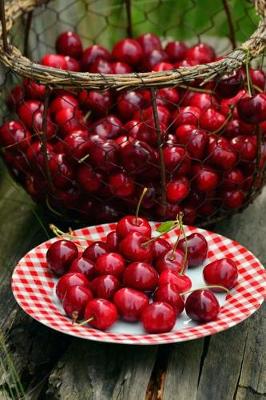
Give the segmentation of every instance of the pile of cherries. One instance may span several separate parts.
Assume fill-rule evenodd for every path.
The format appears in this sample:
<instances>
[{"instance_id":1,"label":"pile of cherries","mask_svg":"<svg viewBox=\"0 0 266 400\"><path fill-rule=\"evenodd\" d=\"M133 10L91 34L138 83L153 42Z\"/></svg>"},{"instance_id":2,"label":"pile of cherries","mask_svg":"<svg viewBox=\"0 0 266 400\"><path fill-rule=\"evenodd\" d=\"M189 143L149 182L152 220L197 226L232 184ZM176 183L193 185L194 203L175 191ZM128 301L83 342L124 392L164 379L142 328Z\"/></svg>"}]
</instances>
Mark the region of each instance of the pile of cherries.
<instances>
[{"instance_id":1,"label":"pile of cherries","mask_svg":"<svg viewBox=\"0 0 266 400\"><path fill-rule=\"evenodd\" d=\"M8 107L17 115L16 119L5 122L0 128L0 143L4 159L15 179L22 184L35 201L48 204L50 208L59 212L66 210L70 215L89 222L115 221L133 209L145 185L149 190L143 204L143 214L157 220L173 219L178 212L184 212L184 223L193 224L198 218L205 219L219 213L241 208L248 199L252 189L261 186L266 158L266 110L265 73L260 69L243 69L205 84L198 78L188 86L159 88L156 92L158 123L156 127L151 92L145 88L127 91L103 90L55 89L50 93L46 119L44 108L45 86L29 79L12 89L7 100ZM159 37L152 33L143 34L135 39L126 38L116 43L111 51L97 44L84 49L78 34L71 32L63 32L58 36L55 46L57 54L46 54L40 61L42 65L72 71L108 74L121 74L134 72L163 71L212 62L218 59L213 48L203 42L190 47L179 41L170 41L163 45ZM161 169L163 160L165 167L166 181L164 189L166 201L163 205ZM259 129L262 137L260 145L257 140Z\"/></svg>"},{"instance_id":2,"label":"pile of cherries","mask_svg":"<svg viewBox=\"0 0 266 400\"><path fill-rule=\"evenodd\" d=\"M208 244L203 235L196 233L185 236L181 218L163 223L157 229L157 236L152 237L152 229L147 219L128 215L119 220L114 231L109 232L103 240L89 243L86 248L79 249L75 243L75 235L72 240L60 239L50 245L46 255L48 268L58 279L56 286L56 295L61 302L66 314L75 322L85 320L80 324L87 324L100 330L105 330L111 327L119 318L128 322L134 322L141 321L146 332L151 333L161 333L170 331L174 327L177 317L185 310L190 319L200 322L206 322L215 320L220 310L220 305L213 291L229 290L237 284L238 272L235 262L230 258L217 259L203 268L203 276L205 281L209 286L191 291L192 283L189 277L185 274L186 268L193 268L201 265L206 261L208 253ZM178 227L178 237L174 245L161 237L167 232Z\"/></svg>"}]
</instances>

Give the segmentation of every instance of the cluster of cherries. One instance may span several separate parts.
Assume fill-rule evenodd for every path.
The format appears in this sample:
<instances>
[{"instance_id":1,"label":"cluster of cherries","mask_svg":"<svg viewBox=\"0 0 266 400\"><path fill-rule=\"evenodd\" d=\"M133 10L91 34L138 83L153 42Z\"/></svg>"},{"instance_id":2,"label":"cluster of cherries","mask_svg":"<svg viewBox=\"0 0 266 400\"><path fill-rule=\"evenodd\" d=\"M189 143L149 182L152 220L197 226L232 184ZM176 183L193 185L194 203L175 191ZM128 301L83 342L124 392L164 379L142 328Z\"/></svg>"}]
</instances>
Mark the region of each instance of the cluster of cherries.
<instances>
[{"instance_id":1,"label":"cluster of cherries","mask_svg":"<svg viewBox=\"0 0 266 400\"><path fill-rule=\"evenodd\" d=\"M91 222L114 221L129 212L136 203L144 186L148 187L148 194L143 203L143 214L156 219L174 219L178 212L184 212L184 223L193 224L197 218L206 218L216 215L219 210L234 210L243 206L251 189L262 184L262 173L266 160L266 110L265 75L263 70L248 68L223 77L217 82L211 81L203 85L200 79L191 82L191 87L173 87L161 88L156 91L157 125L155 121L151 90L145 88L120 92L113 90L54 90L50 93L47 111L44 105L46 86L28 79L12 89L7 101L9 108L17 114L18 119L5 122L0 129L0 143L5 161L13 175L26 189L35 201L46 203L56 211L67 210L70 214ZM126 38L116 43L111 52L102 46L96 44L84 49L79 36L72 32L63 32L56 40L56 54L46 54L41 60L41 65L73 71L108 74L121 74L133 72L162 71L212 62L218 59L213 48L203 43L189 47L181 41L169 41L164 47L159 37L152 33L146 33L135 39ZM162 184L162 162L165 167L166 183ZM261 144L257 140L259 129L262 137Z\"/></svg>"},{"instance_id":2,"label":"cluster of cherries","mask_svg":"<svg viewBox=\"0 0 266 400\"><path fill-rule=\"evenodd\" d=\"M152 230L147 219L132 215L123 217L117 224L115 230L110 232L102 241L96 241L88 244L81 254L73 240L60 239L51 244L47 252L47 261L48 269L59 278L56 287L57 298L61 301L65 312L73 321L84 320L81 324L89 324L93 327L101 330L105 330L112 326L119 318L129 322L141 321L145 330L149 333L161 333L170 331L174 326L177 318L184 310L192 320L203 322L215 320L220 310L220 305L213 291L229 290L237 284L238 272L235 262L230 258L217 259L203 268L204 281L211 286L191 291L192 284L191 280L185 273L187 268L200 266L206 261L208 252L208 244L203 235L196 233L185 236L181 215L176 221L168 221L161 224L157 230L157 236L151 238ZM179 235L174 245L160 237L173 228L178 228Z\"/></svg>"}]
</instances>

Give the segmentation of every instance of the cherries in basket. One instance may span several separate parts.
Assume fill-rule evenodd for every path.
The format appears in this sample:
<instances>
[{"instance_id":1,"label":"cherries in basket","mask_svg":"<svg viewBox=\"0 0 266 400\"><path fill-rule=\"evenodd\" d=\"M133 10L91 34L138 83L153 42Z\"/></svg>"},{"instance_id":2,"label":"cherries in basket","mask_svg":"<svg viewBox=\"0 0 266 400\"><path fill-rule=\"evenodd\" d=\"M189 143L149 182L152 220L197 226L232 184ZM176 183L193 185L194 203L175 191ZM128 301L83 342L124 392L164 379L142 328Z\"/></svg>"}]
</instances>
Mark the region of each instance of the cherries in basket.
<instances>
[{"instance_id":1,"label":"cherries in basket","mask_svg":"<svg viewBox=\"0 0 266 400\"><path fill-rule=\"evenodd\" d=\"M101 330L109 329L119 318L130 323L140 321L147 333L161 333L170 331L174 326L177 319L184 311L193 321L206 322L216 319L221 308L213 291L228 291L236 285L238 274L235 262L230 258L217 259L203 267L203 277L207 285L203 288L191 289L193 283L186 273L187 269L200 267L207 263L208 251L208 243L201 233L193 233L186 236L180 213L176 220L164 222L153 232L148 220L137 215L133 216L127 216L119 220L114 231L110 232L100 241L90 242L85 248L75 244L75 236L68 235L70 240L63 237L51 244L47 252L47 267L53 274L59 278L56 285L56 295L61 302L66 314L75 322L88 325ZM173 230L177 235L175 243L172 243L162 236ZM54 227L55 231L58 235L58 230Z\"/></svg>"}]
</instances>

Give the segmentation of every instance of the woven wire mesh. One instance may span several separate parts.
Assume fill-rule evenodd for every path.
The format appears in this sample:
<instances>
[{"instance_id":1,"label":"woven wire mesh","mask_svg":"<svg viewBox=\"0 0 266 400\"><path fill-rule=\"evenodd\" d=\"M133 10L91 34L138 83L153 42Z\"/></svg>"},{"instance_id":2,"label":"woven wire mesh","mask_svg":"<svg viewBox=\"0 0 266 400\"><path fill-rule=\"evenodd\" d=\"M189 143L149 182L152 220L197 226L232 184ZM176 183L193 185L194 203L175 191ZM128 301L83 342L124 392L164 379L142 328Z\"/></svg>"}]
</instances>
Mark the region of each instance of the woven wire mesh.
<instances>
[{"instance_id":1,"label":"woven wire mesh","mask_svg":"<svg viewBox=\"0 0 266 400\"><path fill-rule=\"evenodd\" d=\"M3 121L21 119L24 138L20 145L3 143L2 151L3 157L13 177L23 186L36 202L43 204L58 216L91 223L111 221L126 213L132 213L144 188L149 188L142 204L142 214L154 219L174 219L178 212L183 211L185 223L194 224L208 223L242 209L251 202L260 190L263 181L266 152L264 141L265 126L245 123L239 120L236 109L230 107L230 100L217 96L218 79L203 85L200 73L193 82L159 88L148 88L143 84L131 91L115 90L111 87L101 91L87 91L73 82L73 87L61 85L51 88L47 85L42 87L37 96L29 80L24 80L11 69L3 68L1 75L2 113ZM80 34L84 50L93 44L104 46L110 51L117 41L129 36L138 37L147 32L152 32L160 38L163 49L170 41L183 40L188 48L199 43L206 43L214 48L216 54L212 61L227 54L236 46L246 40L257 27L259 18L256 14L253 3L249 1L166 0L128 1L51 1L18 18L9 34L9 42L36 63L47 53L55 53L55 42L58 34L69 30ZM69 103L67 115L52 110L61 95L66 95L65 104ZM142 63L132 67L136 75L153 69L155 65L146 66ZM244 64L240 90L247 92L247 81ZM204 123L202 115L211 112L218 112L211 117L212 122ZM253 61L252 67L262 69L263 56ZM222 162L217 155L223 147L228 156ZM159 61L171 62L163 50ZM264 92L264 87L253 86L253 93ZM188 64L185 56L174 68ZM92 102L90 96L97 96L100 106ZM205 183L206 173L209 186ZM220 76L221 81L226 77Z\"/></svg>"}]
</instances>

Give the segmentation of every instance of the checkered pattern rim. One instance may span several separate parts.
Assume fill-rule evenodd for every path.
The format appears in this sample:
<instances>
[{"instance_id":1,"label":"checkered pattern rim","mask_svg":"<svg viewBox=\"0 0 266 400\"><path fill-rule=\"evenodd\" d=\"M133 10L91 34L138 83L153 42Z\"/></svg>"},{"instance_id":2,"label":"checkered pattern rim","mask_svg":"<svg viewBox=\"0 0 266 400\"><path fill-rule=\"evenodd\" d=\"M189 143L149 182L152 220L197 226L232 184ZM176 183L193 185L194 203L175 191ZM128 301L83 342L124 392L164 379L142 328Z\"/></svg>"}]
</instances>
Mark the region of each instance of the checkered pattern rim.
<instances>
[{"instance_id":1,"label":"checkered pattern rim","mask_svg":"<svg viewBox=\"0 0 266 400\"><path fill-rule=\"evenodd\" d=\"M45 255L50 244L57 239L52 239L36 247L24 256L17 265L12 276L12 290L18 303L27 314L47 326L61 332L78 337L98 341L128 344L151 345L185 341L204 337L227 329L246 319L258 309L266 296L266 272L261 264L252 253L238 243L215 233L193 227L186 227L186 233L201 232L208 241L209 249L208 258L210 263L218 258L227 257L232 258L238 263L239 277L239 283L227 297L226 304L222 307L217 320L192 327L187 327L180 330L162 334L143 334L139 335L104 332L85 326L73 325L67 317L61 314L52 301L52 294L54 282L46 266ZM84 236L89 240L99 240L109 232L115 228L115 224L105 224L77 230L73 233L78 237ZM167 239L173 240L176 236L173 231L166 235ZM80 244L84 244L84 240L80 240Z\"/></svg>"}]
</instances>

